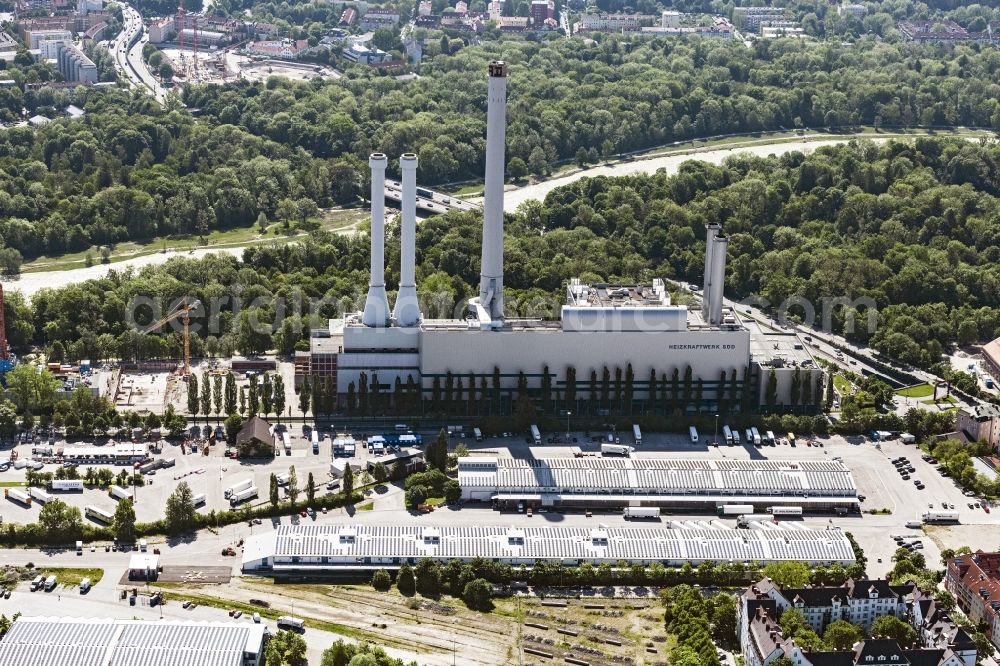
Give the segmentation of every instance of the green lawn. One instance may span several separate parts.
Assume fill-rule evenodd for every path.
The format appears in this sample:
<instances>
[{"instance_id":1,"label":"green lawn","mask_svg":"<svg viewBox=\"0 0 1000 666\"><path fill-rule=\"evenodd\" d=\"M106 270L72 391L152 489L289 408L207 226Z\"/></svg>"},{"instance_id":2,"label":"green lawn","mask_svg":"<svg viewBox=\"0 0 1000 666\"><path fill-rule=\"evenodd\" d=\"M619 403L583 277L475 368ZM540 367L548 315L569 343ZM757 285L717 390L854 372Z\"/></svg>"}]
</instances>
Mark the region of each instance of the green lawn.
<instances>
[{"instance_id":1,"label":"green lawn","mask_svg":"<svg viewBox=\"0 0 1000 666\"><path fill-rule=\"evenodd\" d=\"M958 402L954 397L949 395L948 397L940 396L936 402L933 398L920 401L924 404L938 404L942 403L955 404Z\"/></svg>"},{"instance_id":2,"label":"green lawn","mask_svg":"<svg viewBox=\"0 0 1000 666\"><path fill-rule=\"evenodd\" d=\"M934 392L934 386L925 383L909 387L896 391L896 394L901 396L915 398L920 398L932 396Z\"/></svg>"},{"instance_id":3,"label":"green lawn","mask_svg":"<svg viewBox=\"0 0 1000 666\"><path fill-rule=\"evenodd\" d=\"M845 377L841 374L835 374L833 380L835 389L842 396L849 395L853 389L853 384Z\"/></svg>"},{"instance_id":4,"label":"green lawn","mask_svg":"<svg viewBox=\"0 0 1000 666\"><path fill-rule=\"evenodd\" d=\"M92 585L95 585L103 578L104 570L99 568L74 568L45 567L34 569L37 573L45 576L56 575L59 585L66 587L78 587L81 581L85 578L90 578Z\"/></svg>"},{"instance_id":5,"label":"green lawn","mask_svg":"<svg viewBox=\"0 0 1000 666\"><path fill-rule=\"evenodd\" d=\"M373 501L369 501L356 506L355 509L357 511L369 511L373 510Z\"/></svg>"}]
</instances>

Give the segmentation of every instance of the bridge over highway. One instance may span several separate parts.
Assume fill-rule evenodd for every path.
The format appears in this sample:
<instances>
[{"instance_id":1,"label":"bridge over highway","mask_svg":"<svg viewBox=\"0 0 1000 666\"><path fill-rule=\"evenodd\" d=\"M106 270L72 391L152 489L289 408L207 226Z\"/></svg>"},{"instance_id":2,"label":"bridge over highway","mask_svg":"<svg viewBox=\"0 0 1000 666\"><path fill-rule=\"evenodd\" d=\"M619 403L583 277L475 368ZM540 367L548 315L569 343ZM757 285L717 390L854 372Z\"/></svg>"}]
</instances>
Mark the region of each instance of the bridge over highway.
<instances>
[{"instance_id":1,"label":"bridge over highway","mask_svg":"<svg viewBox=\"0 0 1000 666\"><path fill-rule=\"evenodd\" d=\"M416 205L417 209L429 214L438 214L453 210L481 210L481 206L469 202L450 195L418 186ZM400 205L402 199L401 182L386 179L385 192L386 200Z\"/></svg>"}]
</instances>

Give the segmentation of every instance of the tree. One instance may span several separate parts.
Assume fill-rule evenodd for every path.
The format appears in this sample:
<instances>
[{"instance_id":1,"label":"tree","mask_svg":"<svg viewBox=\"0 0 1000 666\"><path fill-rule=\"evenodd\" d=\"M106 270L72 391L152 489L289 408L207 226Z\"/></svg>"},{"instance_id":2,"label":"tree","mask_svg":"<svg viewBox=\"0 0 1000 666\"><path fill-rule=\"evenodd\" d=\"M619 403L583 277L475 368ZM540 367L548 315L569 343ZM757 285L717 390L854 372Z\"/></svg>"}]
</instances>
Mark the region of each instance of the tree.
<instances>
[{"instance_id":1,"label":"tree","mask_svg":"<svg viewBox=\"0 0 1000 666\"><path fill-rule=\"evenodd\" d=\"M385 482L388 478L388 474L387 470L385 466L382 462L379 462L374 465L372 472L372 475L375 482L380 484Z\"/></svg>"},{"instance_id":2,"label":"tree","mask_svg":"<svg viewBox=\"0 0 1000 666\"><path fill-rule=\"evenodd\" d=\"M413 570L409 564L403 563L400 568L397 575L397 579L396 583L398 591L405 596L412 596L415 592L415 582Z\"/></svg>"},{"instance_id":3,"label":"tree","mask_svg":"<svg viewBox=\"0 0 1000 666\"><path fill-rule=\"evenodd\" d=\"M793 662L789 657L785 656L780 656L773 659L769 662L769 666L794 666Z\"/></svg>"},{"instance_id":4,"label":"tree","mask_svg":"<svg viewBox=\"0 0 1000 666\"><path fill-rule=\"evenodd\" d=\"M315 498L316 490L316 486L313 474L312 472L309 472L307 478L306 492L307 502L310 506L313 504Z\"/></svg>"},{"instance_id":5,"label":"tree","mask_svg":"<svg viewBox=\"0 0 1000 666\"><path fill-rule=\"evenodd\" d=\"M823 636L824 640L833 650L840 651L848 650L855 644L863 639L863 633L860 628L850 623L843 620L838 620L827 626Z\"/></svg>"},{"instance_id":6,"label":"tree","mask_svg":"<svg viewBox=\"0 0 1000 666\"><path fill-rule=\"evenodd\" d=\"M286 489L289 498L293 506L296 504L299 493L296 470L294 465L289 467L288 474L288 481Z\"/></svg>"},{"instance_id":7,"label":"tree","mask_svg":"<svg viewBox=\"0 0 1000 666\"><path fill-rule=\"evenodd\" d=\"M187 397L187 406L189 414L193 417L199 413L199 401L198 380L196 375L193 372L187 379L188 392Z\"/></svg>"},{"instance_id":8,"label":"tree","mask_svg":"<svg viewBox=\"0 0 1000 666\"><path fill-rule=\"evenodd\" d=\"M223 400L223 378L219 375L215 375L213 378L212 391L214 406L214 411L217 417L224 412L225 406Z\"/></svg>"},{"instance_id":9,"label":"tree","mask_svg":"<svg viewBox=\"0 0 1000 666\"><path fill-rule=\"evenodd\" d=\"M764 575L772 579L777 586L782 587L800 588L808 584L810 576L809 568L805 563L797 561L785 561L781 562L773 562L767 565L764 569Z\"/></svg>"},{"instance_id":10,"label":"tree","mask_svg":"<svg viewBox=\"0 0 1000 666\"><path fill-rule=\"evenodd\" d=\"M436 439L426 449L425 454L428 465L443 472L447 472L447 453L448 447L447 434L445 430L441 429Z\"/></svg>"},{"instance_id":11,"label":"tree","mask_svg":"<svg viewBox=\"0 0 1000 666\"><path fill-rule=\"evenodd\" d=\"M285 389L282 376L280 375L275 375L272 385L273 397L272 399L274 411L278 418L279 423L280 421L280 417L284 411L286 402Z\"/></svg>"},{"instance_id":12,"label":"tree","mask_svg":"<svg viewBox=\"0 0 1000 666\"><path fill-rule=\"evenodd\" d=\"M910 625L900 620L894 616L888 615L877 618L871 625L870 633L873 638L883 638L892 639L898 641L901 647L908 648L915 644L917 637L916 630Z\"/></svg>"},{"instance_id":13,"label":"tree","mask_svg":"<svg viewBox=\"0 0 1000 666\"><path fill-rule=\"evenodd\" d=\"M112 529L118 542L127 543L132 543L135 539L135 530L136 516L132 499L126 498L119 501L114 514L112 525Z\"/></svg>"},{"instance_id":14,"label":"tree","mask_svg":"<svg viewBox=\"0 0 1000 666\"><path fill-rule=\"evenodd\" d=\"M274 395L272 387L272 383L270 374L265 373L262 378L262 382L260 391L261 411L266 416L272 412Z\"/></svg>"},{"instance_id":15,"label":"tree","mask_svg":"<svg viewBox=\"0 0 1000 666\"><path fill-rule=\"evenodd\" d=\"M265 663L269 666L305 666L307 646L306 642L299 634L287 631L280 630L269 640L265 653Z\"/></svg>"},{"instance_id":16,"label":"tree","mask_svg":"<svg viewBox=\"0 0 1000 666\"><path fill-rule=\"evenodd\" d=\"M272 472L269 479L269 501L272 507L277 507L280 501L279 486L276 474Z\"/></svg>"},{"instance_id":17,"label":"tree","mask_svg":"<svg viewBox=\"0 0 1000 666\"><path fill-rule=\"evenodd\" d=\"M37 367L27 362L16 366L7 372L4 377L6 384L16 403L20 409L43 408L51 405L55 396L55 392L60 385L59 380L46 369Z\"/></svg>"},{"instance_id":18,"label":"tree","mask_svg":"<svg viewBox=\"0 0 1000 666\"><path fill-rule=\"evenodd\" d=\"M82 535L83 525L80 510L76 507L69 506L63 501L57 499L43 505L39 513L38 524L42 532L46 534L46 540L58 540L69 541L77 539Z\"/></svg>"},{"instance_id":19,"label":"tree","mask_svg":"<svg viewBox=\"0 0 1000 666\"><path fill-rule=\"evenodd\" d=\"M452 504L457 504L461 498L461 487L458 481L454 479L450 479L445 483L444 492L444 496L447 503Z\"/></svg>"},{"instance_id":20,"label":"tree","mask_svg":"<svg viewBox=\"0 0 1000 666\"><path fill-rule=\"evenodd\" d=\"M0 404L0 437L10 437L14 436L17 430L17 409L13 402L9 400L3 400Z\"/></svg>"},{"instance_id":21,"label":"tree","mask_svg":"<svg viewBox=\"0 0 1000 666\"><path fill-rule=\"evenodd\" d=\"M441 578L440 571L440 567L437 562L428 558L421 558L414 569L416 589L421 595L429 597L434 597L440 594Z\"/></svg>"},{"instance_id":22,"label":"tree","mask_svg":"<svg viewBox=\"0 0 1000 666\"><path fill-rule=\"evenodd\" d=\"M225 412L228 416L237 412L237 394L234 374L231 371L226 374L225 385Z\"/></svg>"},{"instance_id":23,"label":"tree","mask_svg":"<svg viewBox=\"0 0 1000 666\"><path fill-rule=\"evenodd\" d=\"M514 156L508 163L507 168L507 173L511 181L518 181L524 178L528 173L528 167L522 158Z\"/></svg>"},{"instance_id":24,"label":"tree","mask_svg":"<svg viewBox=\"0 0 1000 666\"><path fill-rule=\"evenodd\" d=\"M190 487L186 481L181 481L167 499L165 507L165 521L169 534L179 534L191 530L196 524L197 516L193 499L193 494Z\"/></svg>"},{"instance_id":25,"label":"tree","mask_svg":"<svg viewBox=\"0 0 1000 666\"><path fill-rule=\"evenodd\" d=\"M492 592L492 587L490 583L484 579L480 578L476 579L467 583L462 592L462 599L468 608L485 612L492 610L493 605L491 600Z\"/></svg>"},{"instance_id":26,"label":"tree","mask_svg":"<svg viewBox=\"0 0 1000 666\"><path fill-rule=\"evenodd\" d=\"M379 569L373 574L372 585L375 590L382 591L388 591L391 586L391 577L389 573L386 569Z\"/></svg>"},{"instance_id":27,"label":"tree","mask_svg":"<svg viewBox=\"0 0 1000 666\"><path fill-rule=\"evenodd\" d=\"M725 644L731 644L737 640L738 604L736 597L729 594L718 594L711 598L711 616L713 635L717 640Z\"/></svg>"},{"instance_id":28,"label":"tree","mask_svg":"<svg viewBox=\"0 0 1000 666\"><path fill-rule=\"evenodd\" d=\"M212 413L212 388L210 374L206 371L204 371L202 376L201 385L200 407L200 411L206 418Z\"/></svg>"},{"instance_id":29,"label":"tree","mask_svg":"<svg viewBox=\"0 0 1000 666\"><path fill-rule=\"evenodd\" d=\"M308 375L303 377L303 381L299 391L299 408L304 417L308 414L310 407L310 403L312 395L312 391Z\"/></svg>"},{"instance_id":30,"label":"tree","mask_svg":"<svg viewBox=\"0 0 1000 666\"><path fill-rule=\"evenodd\" d=\"M414 486L405 490L405 500L406 506L412 510L417 508L419 505L424 504L427 498L427 489L423 486Z\"/></svg>"},{"instance_id":31,"label":"tree","mask_svg":"<svg viewBox=\"0 0 1000 666\"><path fill-rule=\"evenodd\" d=\"M341 482L341 488L343 496L346 500L350 501L354 493L354 472L349 462L345 467L344 473Z\"/></svg>"}]
</instances>

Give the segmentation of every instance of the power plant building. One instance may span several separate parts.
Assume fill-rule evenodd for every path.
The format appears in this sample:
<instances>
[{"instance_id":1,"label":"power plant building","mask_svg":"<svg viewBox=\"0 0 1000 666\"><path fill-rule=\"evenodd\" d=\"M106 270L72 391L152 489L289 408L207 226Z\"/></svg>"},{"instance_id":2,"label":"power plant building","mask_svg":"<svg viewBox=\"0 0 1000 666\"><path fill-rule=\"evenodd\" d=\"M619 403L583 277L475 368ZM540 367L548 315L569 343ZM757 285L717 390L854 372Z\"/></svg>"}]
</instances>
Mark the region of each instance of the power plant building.
<instances>
[{"instance_id":1,"label":"power plant building","mask_svg":"<svg viewBox=\"0 0 1000 666\"><path fill-rule=\"evenodd\" d=\"M812 387L822 375L799 344L794 357L772 364L777 342L752 341L751 332L722 300L729 241L718 224L708 225L703 296L700 310L673 303L664 281L656 279L646 284L587 284L575 278L569 282L558 320L509 316L504 304L503 219L507 65L496 61L489 66L483 239L479 295L469 300L466 319L427 319L421 313L415 285L416 155L402 155L401 279L391 316L384 281L384 173L388 157L372 154L372 196L371 280L364 310L330 321L329 330L313 331L310 373L334 377L340 399L366 385L368 390L390 395L397 383L416 386L427 399L451 376L492 388L495 374L499 374L501 412L510 413L522 372L531 392L541 388L547 367L554 391L565 392L568 368L575 372L577 399L589 398L591 373L624 371L630 365L641 393L652 370L665 380L678 370L682 375L690 366L693 379L701 384L702 409L712 409L722 401L721 392L741 391L749 374L753 407L762 402L771 368L779 376L777 404L793 404L791 373L799 367ZM784 335L791 348L794 336Z\"/></svg>"}]
</instances>

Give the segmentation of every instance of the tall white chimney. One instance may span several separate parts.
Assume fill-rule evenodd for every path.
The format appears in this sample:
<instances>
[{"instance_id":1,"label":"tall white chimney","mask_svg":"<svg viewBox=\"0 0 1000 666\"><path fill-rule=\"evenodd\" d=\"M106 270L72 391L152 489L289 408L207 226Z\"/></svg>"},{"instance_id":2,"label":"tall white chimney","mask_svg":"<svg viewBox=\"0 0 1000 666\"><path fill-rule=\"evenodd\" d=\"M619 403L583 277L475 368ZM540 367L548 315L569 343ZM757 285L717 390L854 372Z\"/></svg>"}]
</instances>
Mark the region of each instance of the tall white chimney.
<instances>
[{"instance_id":1,"label":"tall white chimney","mask_svg":"<svg viewBox=\"0 0 1000 666\"><path fill-rule=\"evenodd\" d=\"M369 160L371 172L371 206L370 283L362 320L367 327L385 327L389 325L390 313L384 282L384 254L385 192L384 186L387 157L380 153L372 153Z\"/></svg>"},{"instance_id":2,"label":"tall white chimney","mask_svg":"<svg viewBox=\"0 0 1000 666\"><path fill-rule=\"evenodd\" d=\"M712 245L712 287L709 322L711 325L718 326L722 324L722 319L725 273L727 260L728 238L723 235L717 235L714 239Z\"/></svg>"},{"instance_id":3,"label":"tall white chimney","mask_svg":"<svg viewBox=\"0 0 1000 666\"><path fill-rule=\"evenodd\" d=\"M702 318L707 322L710 318L710 305L713 289L713 279L714 273L712 269L712 265L714 253L713 244L716 237L721 229L719 224L714 222L706 225L707 236L706 241L705 264L704 269L702 299Z\"/></svg>"},{"instance_id":4,"label":"tall white chimney","mask_svg":"<svg viewBox=\"0 0 1000 666\"><path fill-rule=\"evenodd\" d=\"M504 317L503 284L503 201L504 195L506 87L507 65L501 61L494 61L489 65L486 157L485 176L484 219L479 300L481 316L489 319L493 327L500 326Z\"/></svg>"},{"instance_id":5,"label":"tall white chimney","mask_svg":"<svg viewBox=\"0 0 1000 666\"><path fill-rule=\"evenodd\" d=\"M402 173L402 196L401 254L400 282L393 315L398 326L405 327L416 326L420 320L420 313L415 284L415 238L416 216L416 172L418 163L417 156L412 153L404 153L399 160Z\"/></svg>"}]
</instances>

